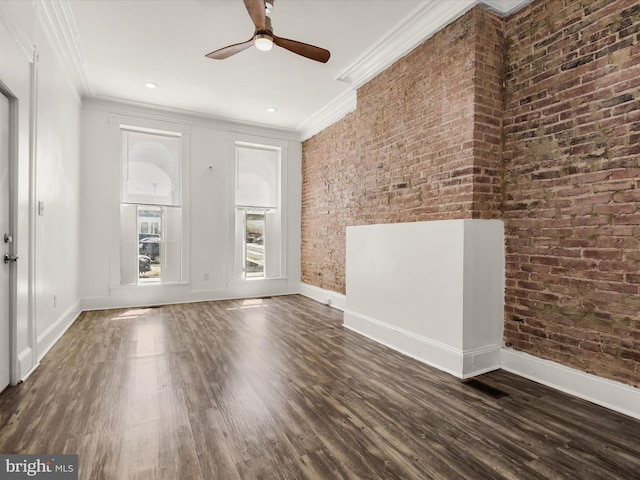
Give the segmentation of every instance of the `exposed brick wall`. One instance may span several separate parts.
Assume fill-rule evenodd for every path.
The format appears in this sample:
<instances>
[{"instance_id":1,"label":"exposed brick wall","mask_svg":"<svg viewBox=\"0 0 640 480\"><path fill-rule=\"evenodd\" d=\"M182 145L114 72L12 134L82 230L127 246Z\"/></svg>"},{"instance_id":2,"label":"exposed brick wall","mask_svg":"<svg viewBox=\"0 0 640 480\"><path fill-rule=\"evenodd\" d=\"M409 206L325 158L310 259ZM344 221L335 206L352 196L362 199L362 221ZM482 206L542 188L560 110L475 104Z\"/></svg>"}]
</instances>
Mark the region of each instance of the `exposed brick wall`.
<instances>
[{"instance_id":1,"label":"exposed brick wall","mask_svg":"<svg viewBox=\"0 0 640 480\"><path fill-rule=\"evenodd\" d=\"M353 113L304 143L303 150L302 173L302 282L328 290L345 293L346 227L352 220L349 208L351 189L344 186L354 184L362 173L347 167L354 164L357 158L356 143L356 129L355 114Z\"/></svg>"},{"instance_id":2,"label":"exposed brick wall","mask_svg":"<svg viewBox=\"0 0 640 480\"><path fill-rule=\"evenodd\" d=\"M507 236L507 287L505 321L505 340L518 350L640 387L640 32L640 5L637 0L580 1L540 0L507 20L508 56L507 107L505 111L505 190L504 217Z\"/></svg>"},{"instance_id":3,"label":"exposed brick wall","mask_svg":"<svg viewBox=\"0 0 640 480\"><path fill-rule=\"evenodd\" d=\"M305 142L303 146L302 251L302 280L306 283L341 293L345 293L345 248L346 226L428 220L495 217L499 215L501 176L500 165L501 117L502 97L503 53L502 20L481 8L476 8L440 32L358 90L357 110L346 118ZM481 81L476 77L478 70L484 73Z\"/></svg>"},{"instance_id":4,"label":"exposed brick wall","mask_svg":"<svg viewBox=\"0 0 640 480\"><path fill-rule=\"evenodd\" d=\"M503 83L506 76L504 26L503 19L490 14L484 15L483 10L478 9L476 13L481 16L481 21L477 23L474 74L474 147L473 210L473 218L498 218L501 214L501 192L503 182L502 153L502 120L504 105L504 94Z\"/></svg>"},{"instance_id":5,"label":"exposed brick wall","mask_svg":"<svg viewBox=\"0 0 640 480\"><path fill-rule=\"evenodd\" d=\"M507 278L504 340L517 350L640 387L640 2L636 0L538 0L504 21L477 7L359 90L357 111L303 145L303 282L344 293L345 230L347 225L461 218L504 218L506 233Z\"/></svg>"}]
</instances>

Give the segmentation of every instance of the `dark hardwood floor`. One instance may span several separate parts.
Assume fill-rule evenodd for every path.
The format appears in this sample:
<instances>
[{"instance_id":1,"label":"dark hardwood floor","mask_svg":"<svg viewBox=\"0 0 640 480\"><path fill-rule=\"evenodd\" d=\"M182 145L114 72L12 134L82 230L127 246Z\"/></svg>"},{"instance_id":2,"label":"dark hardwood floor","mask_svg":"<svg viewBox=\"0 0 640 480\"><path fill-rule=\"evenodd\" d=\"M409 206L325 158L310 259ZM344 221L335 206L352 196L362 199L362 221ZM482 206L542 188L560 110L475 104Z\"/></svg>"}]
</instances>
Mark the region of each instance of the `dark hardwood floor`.
<instances>
[{"instance_id":1,"label":"dark hardwood floor","mask_svg":"<svg viewBox=\"0 0 640 480\"><path fill-rule=\"evenodd\" d=\"M48 354L29 380L0 394L0 453L78 453L81 479L403 479L640 479L640 422L499 370L478 378L484 384L507 394L499 398L342 328L342 313L298 295L263 299L212 302L145 309L125 309L84 313Z\"/></svg>"}]
</instances>

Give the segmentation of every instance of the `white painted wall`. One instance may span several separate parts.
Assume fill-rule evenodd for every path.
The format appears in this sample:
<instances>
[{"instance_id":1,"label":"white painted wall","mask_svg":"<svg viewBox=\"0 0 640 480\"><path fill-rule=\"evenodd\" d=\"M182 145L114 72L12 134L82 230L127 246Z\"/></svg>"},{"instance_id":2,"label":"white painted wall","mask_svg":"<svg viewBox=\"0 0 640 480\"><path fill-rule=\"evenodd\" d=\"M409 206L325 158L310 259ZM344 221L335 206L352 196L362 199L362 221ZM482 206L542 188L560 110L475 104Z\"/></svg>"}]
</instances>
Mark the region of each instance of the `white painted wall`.
<instances>
[{"instance_id":1,"label":"white painted wall","mask_svg":"<svg viewBox=\"0 0 640 480\"><path fill-rule=\"evenodd\" d=\"M217 122L210 119L114 102L91 100L84 103L82 121L82 162L81 187L82 259L81 276L83 307L89 309L125 306L184 302L238 297L297 293L300 284L301 144L291 132ZM182 132L186 148L183 169L183 206L186 222L183 238L185 249L185 276L183 285L166 285L120 286L118 277L120 257L118 232L119 172L118 130L121 124ZM285 254L282 278L240 281L233 279L233 259L234 255L233 224L234 208L232 190L235 141L240 141L279 146L283 152L283 200L281 205L284 225L283 245Z\"/></svg>"},{"instance_id":2,"label":"white painted wall","mask_svg":"<svg viewBox=\"0 0 640 480\"><path fill-rule=\"evenodd\" d=\"M463 322L463 339L462 350L468 351L502 343L503 327L505 280L505 263L503 222L495 220L465 220L464 225L463 280L464 313Z\"/></svg>"},{"instance_id":3,"label":"white painted wall","mask_svg":"<svg viewBox=\"0 0 640 480\"><path fill-rule=\"evenodd\" d=\"M44 207L35 219L35 309L38 356L42 357L53 345L80 313L79 277L80 185L80 122L81 100L67 73L57 56L43 28L39 25L35 37L38 55L37 108L36 114L37 130L35 169L35 200Z\"/></svg>"},{"instance_id":4,"label":"white painted wall","mask_svg":"<svg viewBox=\"0 0 640 480\"><path fill-rule=\"evenodd\" d=\"M35 3L8 1L0 4L0 80L9 94L18 100L18 124L16 214L14 236L19 257L16 282L16 319L13 331L13 382L24 378L79 313L78 268L79 197L79 133L80 99L56 51ZM34 215L36 198L45 202L45 215L39 218ZM56 294L56 306L52 303Z\"/></svg>"},{"instance_id":5,"label":"white painted wall","mask_svg":"<svg viewBox=\"0 0 640 480\"><path fill-rule=\"evenodd\" d=\"M499 368L503 324L504 280L504 243L502 222L493 220L452 220L348 227L346 258L346 304L344 325L389 346L462 378Z\"/></svg>"}]
</instances>

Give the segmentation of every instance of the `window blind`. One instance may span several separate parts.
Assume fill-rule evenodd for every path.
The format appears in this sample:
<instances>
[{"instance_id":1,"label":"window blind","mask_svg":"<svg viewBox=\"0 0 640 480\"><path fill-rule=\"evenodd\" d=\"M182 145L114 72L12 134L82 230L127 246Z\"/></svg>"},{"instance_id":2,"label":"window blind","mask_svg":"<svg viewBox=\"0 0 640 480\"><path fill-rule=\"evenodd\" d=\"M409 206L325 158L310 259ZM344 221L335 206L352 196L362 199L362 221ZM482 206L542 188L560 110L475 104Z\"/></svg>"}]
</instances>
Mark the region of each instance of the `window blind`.
<instances>
[{"instance_id":1,"label":"window blind","mask_svg":"<svg viewBox=\"0 0 640 480\"><path fill-rule=\"evenodd\" d=\"M236 178L235 201L236 207L240 208L268 210L278 208L279 170L279 150L265 149L237 146L236 151Z\"/></svg>"},{"instance_id":2,"label":"window blind","mask_svg":"<svg viewBox=\"0 0 640 480\"><path fill-rule=\"evenodd\" d=\"M178 206L181 202L180 154L181 150L181 137L132 131L122 130L123 161L121 199L123 203Z\"/></svg>"}]
</instances>

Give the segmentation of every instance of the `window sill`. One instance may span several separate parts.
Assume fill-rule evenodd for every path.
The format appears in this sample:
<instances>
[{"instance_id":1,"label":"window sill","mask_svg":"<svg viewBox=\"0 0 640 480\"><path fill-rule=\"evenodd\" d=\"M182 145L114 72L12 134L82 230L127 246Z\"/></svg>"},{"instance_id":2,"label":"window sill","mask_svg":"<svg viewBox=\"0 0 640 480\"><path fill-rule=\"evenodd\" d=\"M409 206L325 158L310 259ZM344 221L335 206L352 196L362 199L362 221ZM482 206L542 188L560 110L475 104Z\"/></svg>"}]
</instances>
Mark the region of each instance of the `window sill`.
<instances>
[{"instance_id":1,"label":"window sill","mask_svg":"<svg viewBox=\"0 0 640 480\"><path fill-rule=\"evenodd\" d=\"M232 279L228 281L228 285L235 284L257 283L266 282L278 282L287 281L287 277L272 277L268 278L254 278L236 279Z\"/></svg>"},{"instance_id":2,"label":"window sill","mask_svg":"<svg viewBox=\"0 0 640 480\"><path fill-rule=\"evenodd\" d=\"M143 282L145 283L131 284L120 285L122 284L111 285L110 290L122 290L126 289L147 288L173 288L178 287L182 288L187 287L191 284L187 282L173 282L169 283L153 282Z\"/></svg>"}]
</instances>

